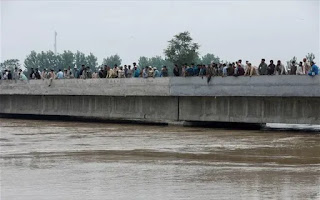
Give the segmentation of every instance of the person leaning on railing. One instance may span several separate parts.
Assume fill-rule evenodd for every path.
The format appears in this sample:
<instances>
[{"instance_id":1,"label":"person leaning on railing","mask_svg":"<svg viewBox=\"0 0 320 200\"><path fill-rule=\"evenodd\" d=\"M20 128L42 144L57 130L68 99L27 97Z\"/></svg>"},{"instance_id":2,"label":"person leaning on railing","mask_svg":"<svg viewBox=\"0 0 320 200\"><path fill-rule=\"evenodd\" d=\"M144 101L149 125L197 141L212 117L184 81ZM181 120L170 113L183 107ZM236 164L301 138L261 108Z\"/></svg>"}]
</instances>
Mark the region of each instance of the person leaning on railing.
<instances>
[{"instance_id":1,"label":"person leaning on railing","mask_svg":"<svg viewBox=\"0 0 320 200\"><path fill-rule=\"evenodd\" d=\"M312 61L311 64L311 69L308 74L310 76L314 76L318 75L319 71L319 69L317 65L316 66L314 61Z\"/></svg>"},{"instance_id":2,"label":"person leaning on railing","mask_svg":"<svg viewBox=\"0 0 320 200\"><path fill-rule=\"evenodd\" d=\"M279 59L277 62L277 64L275 68L275 75L286 75L286 71L284 66Z\"/></svg>"},{"instance_id":3,"label":"person leaning on railing","mask_svg":"<svg viewBox=\"0 0 320 200\"><path fill-rule=\"evenodd\" d=\"M251 77L253 75L258 75L257 71L255 66L251 66L253 65L251 63L247 63L247 68L246 68L244 76L250 76Z\"/></svg>"}]
</instances>

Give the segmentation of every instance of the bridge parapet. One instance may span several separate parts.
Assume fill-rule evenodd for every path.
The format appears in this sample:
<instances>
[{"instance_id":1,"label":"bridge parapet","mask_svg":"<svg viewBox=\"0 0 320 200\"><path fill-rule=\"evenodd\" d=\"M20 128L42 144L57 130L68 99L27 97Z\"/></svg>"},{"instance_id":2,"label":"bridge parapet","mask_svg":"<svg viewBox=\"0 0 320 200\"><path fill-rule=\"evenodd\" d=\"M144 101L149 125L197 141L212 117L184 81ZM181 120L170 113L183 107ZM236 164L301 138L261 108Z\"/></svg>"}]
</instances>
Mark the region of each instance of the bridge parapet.
<instances>
[{"instance_id":1,"label":"bridge parapet","mask_svg":"<svg viewBox=\"0 0 320 200\"><path fill-rule=\"evenodd\" d=\"M179 77L157 78L150 78L146 79L142 78L118 79L72 79L54 80L49 87L49 80L32 80L27 82L21 81L0 81L0 95L85 95L108 96L238 96L243 97L250 96L283 97L320 97L320 76L315 77L303 76L287 76L265 76L243 77L213 77L209 83L207 83L207 78L195 77Z\"/></svg>"}]
</instances>

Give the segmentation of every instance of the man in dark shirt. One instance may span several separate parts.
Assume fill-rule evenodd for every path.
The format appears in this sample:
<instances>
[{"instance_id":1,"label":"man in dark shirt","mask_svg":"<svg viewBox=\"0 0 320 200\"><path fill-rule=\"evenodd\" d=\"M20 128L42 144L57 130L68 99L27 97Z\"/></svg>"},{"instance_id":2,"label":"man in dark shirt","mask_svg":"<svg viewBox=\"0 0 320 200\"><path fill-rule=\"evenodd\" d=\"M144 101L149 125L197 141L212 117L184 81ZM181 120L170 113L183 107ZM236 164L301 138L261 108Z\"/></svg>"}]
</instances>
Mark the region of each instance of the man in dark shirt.
<instances>
[{"instance_id":1,"label":"man in dark shirt","mask_svg":"<svg viewBox=\"0 0 320 200\"><path fill-rule=\"evenodd\" d=\"M103 67L101 67L98 73L99 78L104 78L104 72Z\"/></svg>"},{"instance_id":2,"label":"man in dark shirt","mask_svg":"<svg viewBox=\"0 0 320 200\"><path fill-rule=\"evenodd\" d=\"M107 76L108 69L107 65L104 65L103 76L103 78L106 78Z\"/></svg>"},{"instance_id":3,"label":"man in dark shirt","mask_svg":"<svg viewBox=\"0 0 320 200\"><path fill-rule=\"evenodd\" d=\"M37 79L41 79L41 76L39 71L38 68L36 68L35 73L35 78Z\"/></svg>"},{"instance_id":4,"label":"man in dark shirt","mask_svg":"<svg viewBox=\"0 0 320 200\"><path fill-rule=\"evenodd\" d=\"M243 76L245 74L245 70L244 69L241 65L241 64L238 63L236 70L235 76Z\"/></svg>"},{"instance_id":5,"label":"man in dark shirt","mask_svg":"<svg viewBox=\"0 0 320 200\"><path fill-rule=\"evenodd\" d=\"M81 68L79 73L80 77L82 76L85 70L85 65L82 65L82 68Z\"/></svg>"},{"instance_id":6,"label":"man in dark shirt","mask_svg":"<svg viewBox=\"0 0 320 200\"><path fill-rule=\"evenodd\" d=\"M166 66L163 66L163 67L161 71L161 77L168 77L168 71Z\"/></svg>"},{"instance_id":7,"label":"man in dark shirt","mask_svg":"<svg viewBox=\"0 0 320 200\"><path fill-rule=\"evenodd\" d=\"M8 79L8 80L12 80L12 75L11 70L8 70L8 77L7 75Z\"/></svg>"},{"instance_id":8,"label":"man in dark shirt","mask_svg":"<svg viewBox=\"0 0 320 200\"><path fill-rule=\"evenodd\" d=\"M29 75L29 79L34 79L35 77L34 73L34 69L32 68L31 67L31 71Z\"/></svg>"},{"instance_id":9,"label":"man in dark shirt","mask_svg":"<svg viewBox=\"0 0 320 200\"><path fill-rule=\"evenodd\" d=\"M294 62L296 61L292 61L291 67L290 70L290 75L296 75L297 67L296 63Z\"/></svg>"},{"instance_id":10,"label":"man in dark shirt","mask_svg":"<svg viewBox=\"0 0 320 200\"><path fill-rule=\"evenodd\" d=\"M234 68L232 64L231 63L228 65L227 72L228 77L229 76L233 76L234 74Z\"/></svg>"},{"instance_id":11,"label":"man in dark shirt","mask_svg":"<svg viewBox=\"0 0 320 200\"><path fill-rule=\"evenodd\" d=\"M174 76L180 76L179 69L177 64L176 63L174 68L173 71Z\"/></svg>"},{"instance_id":12,"label":"man in dark shirt","mask_svg":"<svg viewBox=\"0 0 320 200\"><path fill-rule=\"evenodd\" d=\"M268 67L268 75L274 75L275 66L272 59L271 61L270 59L270 63Z\"/></svg>"}]
</instances>

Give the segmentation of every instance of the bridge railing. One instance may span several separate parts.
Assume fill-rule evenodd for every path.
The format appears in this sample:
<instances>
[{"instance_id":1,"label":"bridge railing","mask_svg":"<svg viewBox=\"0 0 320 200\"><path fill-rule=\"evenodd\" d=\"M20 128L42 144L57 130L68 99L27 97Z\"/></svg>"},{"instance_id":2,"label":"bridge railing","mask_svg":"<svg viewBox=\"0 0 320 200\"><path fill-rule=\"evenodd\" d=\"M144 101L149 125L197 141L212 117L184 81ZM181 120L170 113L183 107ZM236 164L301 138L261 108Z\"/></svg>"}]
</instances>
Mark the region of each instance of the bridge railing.
<instances>
[{"instance_id":1,"label":"bridge railing","mask_svg":"<svg viewBox=\"0 0 320 200\"><path fill-rule=\"evenodd\" d=\"M320 97L320 76L313 77L305 76L257 76L255 77L213 77L208 83L206 78L196 77L178 77L156 78L134 78L112 79L69 79L53 80L52 84L49 80L32 80L28 81L0 80L0 95L87 95L110 96L267 96L288 97L292 96L305 97Z\"/></svg>"}]
</instances>

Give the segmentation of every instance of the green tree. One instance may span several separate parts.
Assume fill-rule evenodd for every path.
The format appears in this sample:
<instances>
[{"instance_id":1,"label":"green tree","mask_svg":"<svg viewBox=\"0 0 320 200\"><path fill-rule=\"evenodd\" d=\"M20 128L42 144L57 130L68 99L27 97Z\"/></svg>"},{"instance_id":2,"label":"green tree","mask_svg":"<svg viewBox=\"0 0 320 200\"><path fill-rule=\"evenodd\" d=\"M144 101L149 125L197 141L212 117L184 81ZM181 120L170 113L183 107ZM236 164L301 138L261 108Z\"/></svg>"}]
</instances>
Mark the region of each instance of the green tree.
<instances>
[{"instance_id":1,"label":"green tree","mask_svg":"<svg viewBox=\"0 0 320 200\"><path fill-rule=\"evenodd\" d=\"M6 60L2 63L0 63L0 71L7 69L13 71L15 67L21 68L19 67L21 66L18 59L9 59L7 60Z\"/></svg>"},{"instance_id":2,"label":"green tree","mask_svg":"<svg viewBox=\"0 0 320 200\"><path fill-rule=\"evenodd\" d=\"M207 64L211 64L212 62L217 63L221 62L220 61L220 58L215 56L214 54L207 53L206 55L202 56L201 60L200 61L201 63L207 65Z\"/></svg>"},{"instance_id":3,"label":"green tree","mask_svg":"<svg viewBox=\"0 0 320 200\"><path fill-rule=\"evenodd\" d=\"M171 61L164 59L160 56L156 56L149 59L149 64L153 67L157 67L158 70L162 70L160 69L164 66L168 67L167 68L170 76L171 74L172 76L174 64Z\"/></svg>"},{"instance_id":4,"label":"green tree","mask_svg":"<svg viewBox=\"0 0 320 200\"><path fill-rule=\"evenodd\" d=\"M87 60L85 54L79 51L77 51L74 56L75 60L75 66L79 69L80 69L82 65L87 65Z\"/></svg>"},{"instance_id":5,"label":"green tree","mask_svg":"<svg viewBox=\"0 0 320 200\"><path fill-rule=\"evenodd\" d=\"M170 76L173 72L173 68L174 66L172 62L168 60L164 59L160 56L157 56L149 58L142 56L141 56L138 61L138 65L142 68L147 67L145 66L150 66L155 67L159 70L161 70L162 67L165 66L168 68L169 74Z\"/></svg>"},{"instance_id":6,"label":"green tree","mask_svg":"<svg viewBox=\"0 0 320 200\"><path fill-rule=\"evenodd\" d=\"M156 56L151 58L150 57L149 62L152 67L158 67L156 68L160 69L164 66L166 65L165 60L160 56Z\"/></svg>"},{"instance_id":7,"label":"green tree","mask_svg":"<svg viewBox=\"0 0 320 200\"><path fill-rule=\"evenodd\" d=\"M86 58L87 67L88 65L92 71L96 71L98 63L97 62L97 57L95 57L91 52Z\"/></svg>"},{"instance_id":8,"label":"green tree","mask_svg":"<svg viewBox=\"0 0 320 200\"><path fill-rule=\"evenodd\" d=\"M63 70L64 69L68 68L69 66L72 67L73 67L75 62L75 58L74 54L70 51L68 50L67 52L66 49L63 53L58 55L57 57L58 67Z\"/></svg>"},{"instance_id":9,"label":"green tree","mask_svg":"<svg viewBox=\"0 0 320 200\"><path fill-rule=\"evenodd\" d=\"M56 70L57 66L57 58L55 54L51 51L47 51L47 52L42 51L42 52L37 54L38 64L38 66L40 70L41 71L46 68L47 69L52 69Z\"/></svg>"},{"instance_id":10,"label":"green tree","mask_svg":"<svg viewBox=\"0 0 320 200\"><path fill-rule=\"evenodd\" d=\"M167 67L169 76L172 76L173 74L173 72L174 64L170 61L166 59L163 61L163 66L166 66Z\"/></svg>"},{"instance_id":11,"label":"green tree","mask_svg":"<svg viewBox=\"0 0 320 200\"><path fill-rule=\"evenodd\" d=\"M193 39L191 38L190 33L186 31L175 35L173 39L169 41L169 43L168 47L164 51L166 58L173 63L180 65L187 63L189 64L196 61L197 58L199 53L198 54L199 45L196 43L192 43Z\"/></svg>"},{"instance_id":12,"label":"green tree","mask_svg":"<svg viewBox=\"0 0 320 200\"><path fill-rule=\"evenodd\" d=\"M40 52L42 53L38 53L37 56L38 64L39 66L39 70L44 70L42 69L47 68L48 64L47 57L47 53L43 51Z\"/></svg>"},{"instance_id":13,"label":"green tree","mask_svg":"<svg viewBox=\"0 0 320 200\"><path fill-rule=\"evenodd\" d=\"M147 66L150 66L149 59L147 57L143 56L141 56L138 60L138 66L141 68L143 68Z\"/></svg>"},{"instance_id":14,"label":"green tree","mask_svg":"<svg viewBox=\"0 0 320 200\"><path fill-rule=\"evenodd\" d=\"M57 71L59 66L58 65L57 55L55 55L53 51L47 51L46 54L46 65L42 67L49 69L52 69L56 71Z\"/></svg>"},{"instance_id":15,"label":"green tree","mask_svg":"<svg viewBox=\"0 0 320 200\"><path fill-rule=\"evenodd\" d=\"M39 63L40 65L37 53L34 51L30 51L32 52L28 55L27 56L25 60L24 61L24 65L27 71L28 69L28 71L32 68L38 68L40 67Z\"/></svg>"},{"instance_id":16,"label":"green tree","mask_svg":"<svg viewBox=\"0 0 320 200\"><path fill-rule=\"evenodd\" d=\"M103 59L103 65L106 65L112 67L116 64L119 66L120 66L122 61L119 55L118 54L114 54L116 55L113 55L109 57Z\"/></svg>"},{"instance_id":17,"label":"green tree","mask_svg":"<svg viewBox=\"0 0 320 200\"><path fill-rule=\"evenodd\" d=\"M313 61L315 59L315 55L313 53L309 53L305 56L306 58L309 63Z\"/></svg>"}]
</instances>

